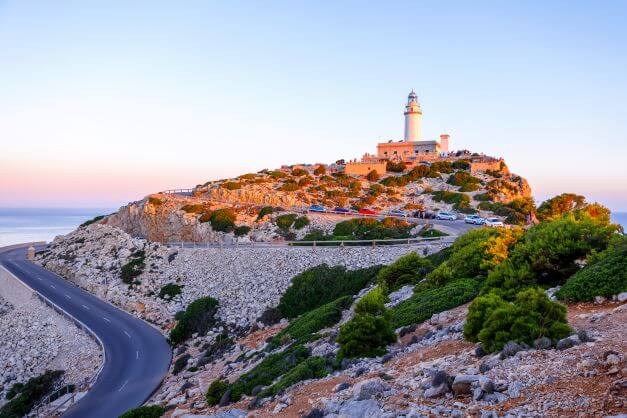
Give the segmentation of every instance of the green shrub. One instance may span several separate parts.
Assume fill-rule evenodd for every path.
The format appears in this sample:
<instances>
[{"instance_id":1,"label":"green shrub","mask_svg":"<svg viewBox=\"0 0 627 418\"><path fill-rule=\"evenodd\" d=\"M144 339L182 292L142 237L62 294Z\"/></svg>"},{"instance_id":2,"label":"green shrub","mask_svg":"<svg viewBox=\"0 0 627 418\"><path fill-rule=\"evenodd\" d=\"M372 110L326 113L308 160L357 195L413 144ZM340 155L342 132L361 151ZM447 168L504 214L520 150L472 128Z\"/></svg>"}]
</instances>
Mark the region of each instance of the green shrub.
<instances>
[{"instance_id":1,"label":"green shrub","mask_svg":"<svg viewBox=\"0 0 627 418\"><path fill-rule=\"evenodd\" d=\"M305 313L291 321L289 325L272 338L270 342L270 347L277 347L287 338L294 340L298 343L303 343L315 338L315 333L322 329L336 324L342 317L342 311L348 308L352 303L352 296L343 296L335 300Z\"/></svg>"},{"instance_id":2,"label":"green shrub","mask_svg":"<svg viewBox=\"0 0 627 418\"><path fill-rule=\"evenodd\" d=\"M490 202L488 201L492 200L492 196L488 193L481 193L474 195L473 198L475 201L484 202ZM480 206L480 209L484 210L483 207ZM487 209L485 210L490 210L488 209Z\"/></svg>"},{"instance_id":3,"label":"green shrub","mask_svg":"<svg viewBox=\"0 0 627 418\"><path fill-rule=\"evenodd\" d=\"M159 293L159 297L163 299L167 296L171 298L181 293L182 292L182 288L183 286L173 283L168 283L161 288Z\"/></svg>"},{"instance_id":4,"label":"green shrub","mask_svg":"<svg viewBox=\"0 0 627 418\"><path fill-rule=\"evenodd\" d=\"M204 212L206 208L206 206L202 204L189 204L182 206L180 209L187 213L200 214Z\"/></svg>"},{"instance_id":5,"label":"green shrub","mask_svg":"<svg viewBox=\"0 0 627 418\"><path fill-rule=\"evenodd\" d=\"M276 170L268 173L269 176L274 179L279 179L286 178L287 176L287 174L281 171L277 170Z\"/></svg>"},{"instance_id":6,"label":"green shrub","mask_svg":"<svg viewBox=\"0 0 627 418\"><path fill-rule=\"evenodd\" d=\"M213 343L206 350L203 355L203 357L212 360L219 356L230 349L234 343L233 339L229 337L227 333L223 333L218 335Z\"/></svg>"},{"instance_id":7,"label":"green shrub","mask_svg":"<svg viewBox=\"0 0 627 418\"><path fill-rule=\"evenodd\" d=\"M278 308L282 316L288 318L293 318L333 301L343 296L351 296L356 294L374 280L382 266L377 266L355 270L347 270L342 266L329 267L325 264L320 265L306 270L294 277L290 286L283 295L279 303Z\"/></svg>"},{"instance_id":8,"label":"green shrub","mask_svg":"<svg viewBox=\"0 0 627 418\"><path fill-rule=\"evenodd\" d=\"M296 191L300 189L300 187L296 181L292 180L286 180L278 189L279 191L283 191L290 192Z\"/></svg>"},{"instance_id":9,"label":"green shrub","mask_svg":"<svg viewBox=\"0 0 627 418\"><path fill-rule=\"evenodd\" d=\"M227 390L229 386L227 382L222 380L214 380L210 385L206 393L205 397L206 401L209 406L213 406L217 405L220 401L222 397Z\"/></svg>"},{"instance_id":10,"label":"green shrub","mask_svg":"<svg viewBox=\"0 0 627 418\"><path fill-rule=\"evenodd\" d=\"M452 204L454 210L464 213L473 213L477 212L470 206L470 200L469 196L462 193L453 192L449 191L434 191L430 193L433 195L433 199L438 202L442 201L449 204Z\"/></svg>"},{"instance_id":11,"label":"green shrub","mask_svg":"<svg viewBox=\"0 0 627 418\"><path fill-rule=\"evenodd\" d=\"M397 337L390 323L389 315L358 314L348 322L340 327L340 331L336 341L340 344L340 350L338 354L338 359L346 358L365 357L372 357L381 355L385 353L385 347L397 341Z\"/></svg>"},{"instance_id":12,"label":"green shrub","mask_svg":"<svg viewBox=\"0 0 627 418\"><path fill-rule=\"evenodd\" d=\"M561 217L565 214L581 208L585 206L585 197L583 196L571 193L564 193L544 201L538 208L537 214L538 220L548 220Z\"/></svg>"},{"instance_id":13,"label":"green shrub","mask_svg":"<svg viewBox=\"0 0 627 418\"><path fill-rule=\"evenodd\" d=\"M417 253L413 252L399 258L393 263L381 269L377 277L378 284L384 284L386 288L392 291L396 290L405 285L415 283L431 270L431 264L427 259L420 257Z\"/></svg>"},{"instance_id":14,"label":"green shrub","mask_svg":"<svg viewBox=\"0 0 627 418\"><path fill-rule=\"evenodd\" d=\"M507 303L503 306L497 308L490 313L478 335L478 339L486 351L491 352L501 350L506 343L510 341L532 345L535 340L542 337L546 337L554 341L568 336L572 331L567 323L566 314L566 309L563 305L550 301L542 289L536 288L529 288L518 293L513 303Z\"/></svg>"},{"instance_id":15,"label":"green shrub","mask_svg":"<svg viewBox=\"0 0 627 418\"><path fill-rule=\"evenodd\" d=\"M453 169L460 170L469 170L470 168L470 162L467 160L456 160L458 161L454 161L451 165Z\"/></svg>"},{"instance_id":16,"label":"green shrub","mask_svg":"<svg viewBox=\"0 0 627 418\"><path fill-rule=\"evenodd\" d=\"M368 181L374 182L378 180L379 180L379 174L374 170L373 170L369 172L366 177Z\"/></svg>"},{"instance_id":17,"label":"green shrub","mask_svg":"<svg viewBox=\"0 0 627 418\"><path fill-rule=\"evenodd\" d=\"M297 182L299 188L305 187L311 185L313 182L312 178L308 176L306 176L299 179L298 184Z\"/></svg>"},{"instance_id":18,"label":"green shrub","mask_svg":"<svg viewBox=\"0 0 627 418\"><path fill-rule=\"evenodd\" d=\"M447 161L436 161L431 164L430 169L437 172L444 173L452 173L453 169L453 167L451 163Z\"/></svg>"},{"instance_id":19,"label":"green shrub","mask_svg":"<svg viewBox=\"0 0 627 418\"><path fill-rule=\"evenodd\" d=\"M257 176L256 174L252 173L249 173L245 174L238 176L238 179L247 180L252 180L256 178Z\"/></svg>"},{"instance_id":20,"label":"green shrub","mask_svg":"<svg viewBox=\"0 0 627 418\"><path fill-rule=\"evenodd\" d=\"M235 226L234 232L235 236L243 236L247 235L250 231L251 229L249 226L245 225Z\"/></svg>"},{"instance_id":21,"label":"green shrub","mask_svg":"<svg viewBox=\"0 0 627 418\"><path fill-rule=\"evenodd\" d=\"M404 162L400 161L398 162L388 161L386 165L386 171L391 172L395 172L400 173L406 170L406 165Z\"/></svg>"},{"instance_id":22,"label":"green shrub","mask_svg":"<svg viewBox=\"0 0 627 418\"><path fill-rule=\"evenodd\" d=\"M160 199L155 197L149 197L148 199L148 203L154 206L158 206L162 204L164 202Z\"/></svg>"},{"instance_id":23,"label":"green shrub","mask_svg":"<svg viewBox=\"0 0 627 418\"><path fill-rule=\"evenodd\" d=\"M293 369L304 360L309 357L309 352L307 348L298 344L281 352L269 355L259 364L250 371L239 377L240 378L228 387L231 389L231 400L236 402L241 399L242 395L252 395L253 389L258 386L267 386L273 383L275 379Z\"/></svg>"},{"instance_id":24,"label":"green shrub","mask_svg":"<svg viewBox=\"0 0 627 418\"><path fill-rule=\"evenodd\" d=\"M470 301L478 294L481 286L481 281L476 279L459 279L455 281L440 287L423 290L415 294L410 298L396 306L390 310L392 315L391 321L394 328L398 328L403 326L420 323L430 318L433 314L454 308Z\"/></svg>"},{"instance_id":25,"label":"green shrub","mask_svg":"<svg viewBox=\"0 0 627 418\"><path fill-rule=\"evenodd\" d=\"M64 373L63 371L59 370L54 371L46 370L43 374L29 379L26 383L18 383L13 385L9 390L7 394L7 399L11 399L7 403L0 408L0 418L19 418L28 415L33 407L42 399L47 395L54 390L56 384Z\"/></svg>"},{"instance_id":26,"label":"green shrub","mask_svg":"<svg viewBox=\"0 0 627 418\"><path fill-rule=\"evenodd\" d=\"M99 215L81 224L79 227L85 227L95 223L103 219L105 215Z\"/></svg>"},{"instance_id":27,"label":"green shrub","mask_svg":"<svg viewBox=\"0 0 627 418\"><path fill-rule=\"evenodd\" d=\"M162 416L165 412L165 408L158 405L151 405L149 406L143 406L136 408L130 410L121 415L120 418L158 418Z\"/></svg>"},{"instance_id":28,"label":"green shrub","mask_svg":"<svg viewBox=\"0 0 627 418\"><path fill-rule=\"evenodd\" d=\"M385 303L389 301L385 291L381 286L377 286L365 295L356 303L355 310L355 315L370 314L375 316L384 315L386 311Z\"/></svg>"},{"instance_id":29,"label":"green shrub","mask_svg":"<svg viewBox=\"0 0 627 418\"><path fill-rule=\"evenodd\" d=\"M212 214L210 218L211 226L214 231L225 232L230 232L234 230L235 226L235 222L236 216L232 209L228 208L216 209Z\"/></svg>"},{"instance_id":30,"label":"green shrub","mask_svg":"<svg viewBox=\"0 0 627 418\"><path fill-rule=\"evenodd\" d=\"M449 177L447 183L456 186L460 186L460 191L465 192L470 192L474 191L478 189L480 184L480 180L469 173L465 171L457 171Z\"/></svg>"},{"instance_id":31,"label":"green shrub","mask_svg":"<svg viewBox=\"0 0 627 418\"><path fill-rule=\"evenodd\" d=\"M299 230L310 224L310 222L307 216L301 216L294 220L294 225L293 225L296 230Z\"/></svg>"},{"instance_id":32,"label":"green shrub","mask_svg":"<svg viewBox=\"0 0 627 418\"><path fill-rule=\"evenodd\" d=\"M229 190L236 190L241 189L241 183L239 182L228 181L228 182L223 183L222 182L221 187L226 189Z\"/></svg>"},{"instance_id":33,"label":"green shrub","mask_svg":"<svg viewBox=\"0 0 627 418\"><path fill-rule=\"evenodd\" d=\"M286 373L275 384L264 390L258 395L260 398L274 396L297 383L304 380L311 379L319 379L326 376L329 372L324 358L316 356L308 358Z\"/></svg>"},{"instance_id":34,"label":"green shrub","mask_svg":"<svg viewBox=\"0 0 627 418\"><path fill-rule=\"evenodd\" d=\"M474 299L470 305L464 327L464 338L469 341L478 342L478 336L487 320L495 310L507 306L507 303L499 296L493 293L488 293L488 294L480 296Z\"/></svg>"},{"instance_id":35,"label":"green shrub","mask_svg":"<svg viewBox=\"0 0 627 418\"><path fill-rule=\"evenodd\" d=\"M264 206L266 207L262 207L261 210L260 210L256 220L258 221L264 218L265 216L273 213L273 207L271 206Z\"/></svg>"},{"instance_id":36,"label":"green shrub","mask_svg":"<svg viewBox=\"0 0 627 418\"><path fill-rule=\"evenodd\" d=\"M194 333L198 333L202 335L206 334L207 330L214 326L214 316L217 311L218 301L210 297L205 297L196 300L189 305L175 326L170 333L170 340L175 346L188 338Z\"/></svg>"},{"instance_id":37,"label":"green shrub","mask_svg":"<svg viewBox=\"0 0 627 418\"><path fill-rule=\"evenodd\" d=\"M520 229L483 228L471 230L457 239L450 248L448 258L427 275L428 282L439 285L461 278L485 277L492 268L504 261L508 257L510 249L517 241L522 233Z\"/></svg>"},{"instance_id":38,"label":"green shrub","mask_svg":"<svg viewBox=\"0 0 627 418\"><path fill-rule=\"evenodd\" d=\"M610 297L619 293L627 291L627 236L617 236L613 237L611 242L607 249L590 258L586 267L580 270L568 279L564 285L555 295L560 299L574 301L591 301L596 296Z\"/></svg>"},{"instance_id":39,"label":"green shrub","mask_svg":"<svg viewBox=\"0 0 627 418\"><path fill-rule=\"evenodd\" d=\"M314 174L320 176L318 175L322 175L326 174L326 169L324 165L318 165L314 171Z\"/></svg>"},{"instance_id":40,"label":"green shrub","mask_svg":"<svg viewBox=\"0 0 627 418\"><path fill-rule=\"evenodd\" d=\"M275 218L275 224L281 229L285 231L289 230L290 228L294 223L298 215L294 214L285 214L279 216Z\"/></svg>"},{"instance_id":41,"label":"green shrub","mask_svg":"<svg viewBox=\"0 0 627 418\"><path fill-rule=\"evenodd\" d=\"M178 357L174 363L172 374L176 375L186 367L190 358L191 358L191 354L186 353L179 357Z\"/></svg>"},{"instance_id":42,"label":"green shrub","mask_svg":"<svg viewBox=\"0 0 627 418\"><path fill-rule=\"evenodd\" d=\"M484 201L480 203L479 208L482 210L492 211L496 215L505 217L505 223L513 225L523 225L527 223L528 216L535 212L535 205L532 198L519 198L506 203ZM485 194L490 197L490 193Z\"/></svg>"},{"instance_id":43,"label":"green shrub","mask_svg":"<svg viewBox=\"0 0 627 418\"><path fill-rule=\"evenodd\" d=\"M406 238L410 238L410 230L414 226L405 221L397 218L386 218L381 221L371 218L356 218L340 222L335 227L333 233L333 237L342 237L343 240L349 239L358 240Z\"/></svg>"},{"instance_id":44,"label":"green shrub","mask_svg":"<svg viewBox=\"0 0 627 418\"><path fill-rule=\"evenodd\" d=\"M199 218L199 222L203 223L210 222L212 217L213 213L211 210L205 209Z\"/></svg>"},{"instance_id":45,"label":"green shrub","mask_svg":"<svg viewBox=\"0 0 627 418\"><path fill-rule=\"evenodd\" d=\"M543 222L528 229L522 237L510 251L509 259L491 271L486 282L484 293L495 290L507 300L511 300L523 288L534 285L547 286L563 285L567 278L581 269L576 261L582 259L595 252L603 251L616 231L618 226L604 224L584 213L572 213L558 219Z\"/></svg>"},{"instance_id":46,"label":"green shrub","mask_svg":"<svg viewBox=\"0 0 627 418\"><path fill-rule=\"evenodd\" d=\"M129 285L133 283L134 279L140 275L143 271L145 267L145 255L144 251L138 251L133 254L128 262L121 267L121 278L123 282Z\"/></svg>"},{"instance_id":47,"label":"green shrub","mask_svg":"<svg viewBox=\"0 0 627 418\"><path fill-rule=\"evenodd\" d=\"M309 173L304 169L300 168L296 168L292 170L291 174L292 176L299 177L307 175Z\"/></svg>"},{"instance_id":48,"label":"green shrub","mask_svg":"<svg viewBox=\"0 0 627 418\"><path fill-rule=\"evenodd\" d=\"M450 235L446 233L434 228L424 228L426 229L422 229L419 233L418 236L425 238L434 238L447 236Z\"/></svg>"}]
</instances>

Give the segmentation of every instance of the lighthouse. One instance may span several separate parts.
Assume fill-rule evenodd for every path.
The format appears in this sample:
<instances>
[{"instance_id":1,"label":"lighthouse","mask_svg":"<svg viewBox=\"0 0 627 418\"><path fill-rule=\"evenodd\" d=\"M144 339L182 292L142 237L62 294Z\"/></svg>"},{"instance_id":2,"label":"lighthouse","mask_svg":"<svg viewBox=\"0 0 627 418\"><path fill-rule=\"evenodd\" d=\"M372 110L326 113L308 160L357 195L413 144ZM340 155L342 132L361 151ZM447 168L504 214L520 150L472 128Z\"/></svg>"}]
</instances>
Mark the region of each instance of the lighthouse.
<instances>
[{"instance_id":1,"label":"lighthouse","mask_svg":"<svg viewBox=\"0 0 627 418\"><path fill-rule=\"evenodd\" d=\"M404 141L407 142L421 141L421 122L422 112L418 101L417 94L412 90L408 96L408 100L406 105L404 114L405 118L405 122Z\"/></svg>"}]
</instances>

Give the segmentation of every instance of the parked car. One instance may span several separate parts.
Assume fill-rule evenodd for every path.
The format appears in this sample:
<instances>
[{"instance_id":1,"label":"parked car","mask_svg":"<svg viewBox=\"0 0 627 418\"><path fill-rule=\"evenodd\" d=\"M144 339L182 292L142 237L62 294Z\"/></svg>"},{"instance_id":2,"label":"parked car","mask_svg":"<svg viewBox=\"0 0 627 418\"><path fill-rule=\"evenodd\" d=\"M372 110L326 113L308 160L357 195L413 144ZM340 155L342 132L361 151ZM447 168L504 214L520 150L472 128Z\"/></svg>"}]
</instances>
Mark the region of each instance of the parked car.
<instances>
[{"instance_id":1,"label":"parked car","mask_svg":"<svg viewBox=\"0 0 627 418\"><path fill-rule=\"evenodd\" d=\"M312 212L326 212L326 209L321 205L312 205L309 207L309 211Z\"/></svg>"},{"instance_id":2,"label":"parked car","mask_svg":"<svg viewBox=\"0 0 627 418\"><path fill-rule=\"evenodd\" d=\"M450 220L452 221L457 219L457 215L455 213L442 211L436 215L436 219L441 220Z\"/></svg>"},{"instance_id":3,"label":"parked car","mask_svg":"<svg viewBox=\"0 0 627 418\"><path fill-rule=\"evenodd\" d=\"M485 219L478 215L467 215L464 219L465 223L470 224L478 225L482 225L485 223Z\"/></svg>"},{"instance_id":4,"label":"parked car","mask_svg":"<svg viewBox=\"0 0 627 418\"><path fill-rule=\"evenodd\" d=\"M389 211L389 215L402 217L406 217L408 216L407 213L401 210L396 209L392 209L394 210Z\"/></svg>"},{"instance_id":5,"label":"parked car","mask_svg":"<svg viewBox=\"0 0 627 418\"><path fill-rule=\"evenodd\" d=\"M375 211L370 209L364 208L361 209L360 208L358 212L359 214L368 215L376 215L379 213Z\"/></svg>"},{"instance_id":6,"label":"parked car","mask_svg":"<svg viewBox=\"0 0 627 418\"><path fill-rule=\"evenodd\" d=\"M337 207L333 209L334 212L339 213L350 213L351 211L352 210L345 208L341 207Z\"/></svg>"},{"instance_id":7,"label":"parked car","mask_svg":"<svg viewBox=\"0 0 627 418\"><path fill-rule=\"evenodd\" d=\"M502 221L500 219L496 218L492 217L494 218L487 218L485 222L485 225L489 227L503 227L504 225Z\"/></svg>"}]
</instances>

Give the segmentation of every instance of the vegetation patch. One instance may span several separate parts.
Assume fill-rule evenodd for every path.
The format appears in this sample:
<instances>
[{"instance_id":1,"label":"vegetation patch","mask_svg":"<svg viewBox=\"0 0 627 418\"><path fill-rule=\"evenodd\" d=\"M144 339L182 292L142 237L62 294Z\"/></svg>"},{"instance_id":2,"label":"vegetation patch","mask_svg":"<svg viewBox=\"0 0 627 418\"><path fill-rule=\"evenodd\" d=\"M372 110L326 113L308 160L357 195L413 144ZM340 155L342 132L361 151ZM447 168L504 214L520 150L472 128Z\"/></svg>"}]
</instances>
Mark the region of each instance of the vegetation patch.
<instances>
[{"instance_id":1,"label":"vegetation patch","mask_svg":"<svg viewBox=\"0 0 627 418\"><path fill-rule=\"evenodd\" d=\"M265 206L261 208L258 214L256 221L259 221L265 217L265 216L273 213L274 209L272 206Z\"/></svg>"},{"instance_id":2,"label":"vegetation patch","mask_svg":"<svg viewBox=\"0 0 627 418\"><path fill-rule=\"evenodd\" d=\"M362 298L356 305L354 318L345 324L341 326L337 341L340 345L340 350L338 354L338 358L372 357L384 354L388 345L397 341L397 337L390 321L390 313L384 306L386 299L385 292L378 286Z\"/></svg>"},{"instance_id":3,"label":"vegetation patch","mask_svg":"<svg viewBox=\"0 0 627 418\"><path fill-rule=\"evenodd\" d=\"M181 210L187 213L196 214L201 214L206 210L206 206L202 204L187 204L183 206L182 205Z\"/></svg>"},{"instance_id":4,"label":"vegetation patch","mask_svg":"<svg viewBox=\"0 0 627 418\"><path fill-rule=\"evenodd\" d=\"M356 294L374 280L382 266L377 266L354 270L348 270L342 266L329 267L326 263L306 270L294 277L290 286L282 296L278 306L280 315L287 318L294 318L344 296L351 296Z\"/></svg>"},{"instance_id":5,"label":"vegetation patch","mask_svg":"<svg viewBox=\"0 0 627 418\"><path fill-rule=\"evenodd\" d=\"M160 289L159 296L160 298L165 299L166 297L171 299L177 295L181 294L183 286L173 283L169 283L165 285Z\"/></svg>"},{"instance_id":6,"label":"vegetation patch","mask_svg":"<svg viewBox=\"0 0 627 418\"><path fill-rule=\"evenodd\" d=\"M85 227L100 221L101 220L106 216L104 215L99 215L81 224L79 227Z\"/></svg>"},{"instance_id":7,"label":"vegetation patch","mask_svg":"<svg viewBox=\"0 0 627 418\"><path fill-rule=\"evenodd\" d=\"M210 385L206 393L205 397L206 401L209 406L214 406L218 404L223 396L226 392L228 390L229 386L228 382L221 380L214 380Z\"/></svg>"},{"instance_id":8,"label":"vegetation patch","mask_svg":"<svg viewBox=\"0 0 627 418\"><path fill-rule=\"evenodd\" d=\"M33 407L54 389L55 385L61 378L64 372L60 370L53 371L47 370L41 375L31 378L25 383L17 383L12 386L7 393L6 398L8 402L0 408L0 418L17 418L25 416L29 414Z\"/></svg>"},{"instance_id":9,"label":"vegetation patch","mask_svg":"<svg viewBox=\"0 0 627 418\"><path fill-rule=\"evenodd\" d=\"M608 298L619 293L627 291L627 236L614 236L607 249L601 252L592 254L587 261L588 265L571 276L556 294L559 299L571 301L592 301L596 295Z\"/></svg>"},{"instance_id":10,"label":"vegetation patch","mask_svg":"<svg viewBox=\"0 0 627 418\"><path fill-rule=\"evenodd\" d=\"M434 200L438 202L444 202L453 205L453 209L459 212L464 213L474 213L477 211L470 206L470 200L469 196L462 193L448 191L444 191L440 190L431 192Z\"/></svg>"},{"instance_id":11,"label":"vegetation patch","mask_svg":"<svg viewBox=\"0 0 627 418\"><path fill-rule=\"evenodd\" d=\"M210 297L205 297L196 300L188 306L184 313L180 314L178 322L170 333L170 341L173 345L177 345L190 337L194 332L204 336L208 330L214 326L215 322L214 317L218 307L218 301Z\"/></svg>"},{"instance_id":12,"label":"vegetation patch","mask_svg":"<svg viewBox=\"0 0 627 418\"><path fill-rule=\"evenodd\" d=\"M157 206L161 205L164 202L160 199L155 197L149 197L148 200L148 202L150 205Z\"/></svg>"},{"instance_id":13,"label":"vegetation patch","mask_svg":"<svg viewBox=\"0 0 627 418\"><path fill-rule=\"evenodd\" d=\"M391 264L382 268L377 275L377 282L390 291L394 291L407 284L413 284L424 277L427 273L431 271L432 267L430 260L420 257L417 253L413 252L401 257Z\"/></svg>"},{"instance_id":14,"label":"vegetation patch","mask_svg":"<svg viewBox=\"0 0 627 418\"><path fill-rule=\"evenodd\" d=\"M391 321L394 328L420 323L430 318L433 314L442 312L454 308L470 301L478 294L481 286L481 281L476 279L459 279L455 281L439 287L419 291L410 298L391 309Z\"/></svg>"},{"instance_id":15,"label":"vegetation patch","mask_svg":"<svg viewBox=\"0 0 627 418\"><path fill-rule=\"evenodd\" d=\"M535 205L532 198L518 198L507 203L483 201L478 205L479 209L491 211L496 215L505 217L505 223L512 225L525 225L533 212L535 212Z\"/></svg>"},{"instance_id":16,"label":"vegetation patch","mask_svg":"<svg viewBox=\"0 0 627 418\"><path fill-rule=\"evenodd\" d=\"M310 357L305 360L283 375L276 383L264 390L259 395L260 398L274 396L280 393L286 389L301 381L309 379L318 379L324 377L329 374L329 368L325 359L316 355L315 357Z\"/></svg>"},{"instance_id":17,"label":"vegetation patch","mask_svg":"<svg viewBox=\"0 0 627 418\"><path fill-rule=\"evenodd\" d=\"M461 192L470 192L475 191L480 187L481 182L478 178L473 176L469 173L465 171L457 171L450 176L447 183L455 186L459 186Z\"/></svg>"},{"instance_id":18,"label":"vegetation patch","mask_svg":"<svg viewBox=\"0 0 627 418\"><path fill-rule=\"evenodd\" d=\"M143 406L136 408L130 410L121 415L120 418L158 418L162 416L165 412L165 408L158 405L151 405L149 406Z\"/></svg>"},{"instance_id":19,"label":"vegetation patch","mask_svg":"<svg viewBox=\"0 0 627 418\"><path fill-rule=\"evenodd\" d=\"M211 226L214 231L225 232L232 232L235 227L235 223L236 216L232 209L228 208L216 209L218 210L213 211L210 217Z\"/></svg>"},{"instance_id":20,"label":"vegetation patch","mask_svg":"<svg viewBox=\"0 0 627 418\"><path fill-rule=\"evenodd\" d=\"M338 299L307 312L292 320L288 326L271 339L269 343L269 348L275 348L281 345L286 340L294 340L299 344L309 341L316 338L315 333L322 329L333 325L341 319L343 310L347 309L352 303L352 296L343 296Z\"/></svg>"},{"instance_id":21,"label":"vegetation patch","mask_svg":"<svg viewBox=\"0 0 627 418\"><path fill-rule=\"evenodd\" d=\"M245 225L239 225L241 226L237 226L234 228L234 232L235 236L243 236L247 235L250 231L251 229L249 226Z\"/></svg>"},{"instance_id":22,"label":"vegetation patch","mask_svg":"<svg viewBox=\"0 0 627 418\"><path fill-rule=\"evenodd\" d=\"M121 267L121 280L125 283L131 285L134 283L135 278L139 276L143 271L145 267L145 253L142 249L132 254L129 261Z\"/></svg>"},{"instance_id":23,"label":"vegetation patch","mask_svg":"<svg viewBox=\"0 0 627 418\"><path fill-rule=\"evenodd\" d=\"M301 345L296 345L278 353L272 354L267 357L259 364L250 371L239 377L237 381L229 385L231 392L230 397L231 401L239 401L244 394L248 395L252 395L253 389L259 386L267 386L272 384L275 379L293 369L299 364L309 357L309 352L307 348Z\"/></svg>"}]
</instances>

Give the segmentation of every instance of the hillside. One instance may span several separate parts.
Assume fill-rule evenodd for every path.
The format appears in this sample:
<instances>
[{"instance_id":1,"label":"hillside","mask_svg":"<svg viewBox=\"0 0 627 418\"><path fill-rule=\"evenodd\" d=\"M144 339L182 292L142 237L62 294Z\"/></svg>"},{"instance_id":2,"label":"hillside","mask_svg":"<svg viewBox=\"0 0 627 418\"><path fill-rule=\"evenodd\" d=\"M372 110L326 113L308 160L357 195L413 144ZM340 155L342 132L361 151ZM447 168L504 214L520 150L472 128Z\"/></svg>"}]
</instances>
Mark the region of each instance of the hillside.
<instances>
[{"instance_id":1,"label":"hillside","mask_svg":"<svg viewBox=\"0 0 627 418\"><path fill-rule=\"evenodd\" d=\"M389 171L382 175L361 176L344 174L340 166L334 165L293 166L242 175L236 178L209 182L195 187L190 195L158 193L123 207L117 212L106 217L102 222L122 229L133 236L159 242L198 242L271 241L279 239L301 239L309 233L320 231L329 233L341 218L309 215L302 222L286 227L276 224L277 217L292 213L302 215L311 204L323 205L330 209L341 207L355 210L366 208L383 213L396 209L411 215L419 211L429 214L442 210L453 211L463 214L479 212L483 215L495 215L512 224L523 224L530 211L531 189L524 178L510 173L504 162L492 159L490 164L481 163L486 157L474 157L464 154L441 161L420 164L410 169L398 164L388 164Z\"/></svg>"}]
</instances>

